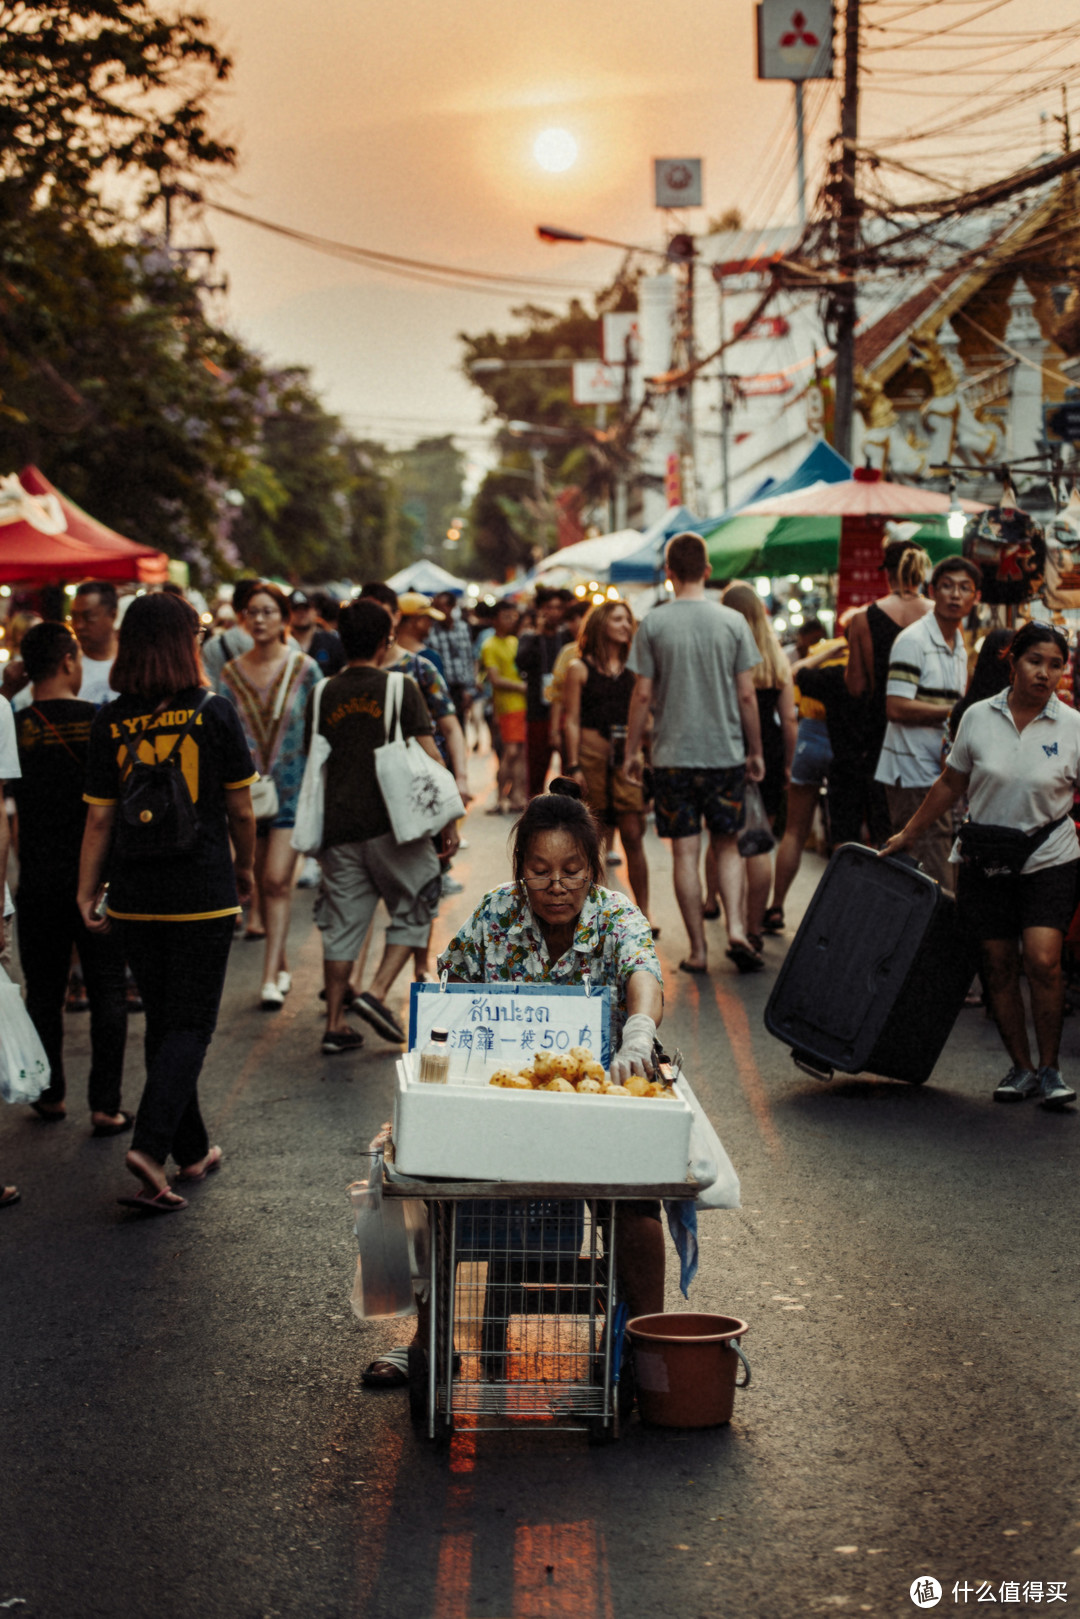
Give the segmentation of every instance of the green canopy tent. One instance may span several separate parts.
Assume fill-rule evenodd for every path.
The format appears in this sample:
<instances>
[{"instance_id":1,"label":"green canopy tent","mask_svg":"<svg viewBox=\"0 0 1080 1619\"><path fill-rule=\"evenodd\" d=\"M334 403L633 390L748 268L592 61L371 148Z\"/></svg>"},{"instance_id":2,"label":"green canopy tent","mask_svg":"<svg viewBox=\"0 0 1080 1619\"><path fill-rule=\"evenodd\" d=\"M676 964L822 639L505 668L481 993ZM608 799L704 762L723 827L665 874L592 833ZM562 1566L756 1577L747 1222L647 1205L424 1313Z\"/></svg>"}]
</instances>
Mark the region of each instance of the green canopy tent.
<instances>
[{"instance_id":1,"label":"green canopy tent","mask_svg":"<svg viewBox=\"0 0 1080 1619\"><path fill-rule=\"evenodd\" d=\"M927 550L933 561L961 552L961 540L949 537L947 525L950 497L937 491L891 483L869 469L858 469L850 480L818 485L774 498L765 497L704 534L713 566L713 578L720 581L748 573L773 577L790 573L815 574L837 573L839 565L843 518L913 520L921 524L913 539ZM979 503L961 501L965 513L984 509Z\"/></svg>"},{"instance_id":2,"label":"green canopy tent","mask_svg":"<svg viewBox=\"0 0 1080 1619\"><path fill-rule=\"evenodd\" d=\"M712 566L712 580L721 582L748 575L780 576L788 574L819 575L837 572L842 519L841 515L812 516L751 516L740 514L704 537ZM933 562L961 552L962 541L949 536L945 519L926 519L912 541L925 549Z\"/></svg>"}]
</instances>

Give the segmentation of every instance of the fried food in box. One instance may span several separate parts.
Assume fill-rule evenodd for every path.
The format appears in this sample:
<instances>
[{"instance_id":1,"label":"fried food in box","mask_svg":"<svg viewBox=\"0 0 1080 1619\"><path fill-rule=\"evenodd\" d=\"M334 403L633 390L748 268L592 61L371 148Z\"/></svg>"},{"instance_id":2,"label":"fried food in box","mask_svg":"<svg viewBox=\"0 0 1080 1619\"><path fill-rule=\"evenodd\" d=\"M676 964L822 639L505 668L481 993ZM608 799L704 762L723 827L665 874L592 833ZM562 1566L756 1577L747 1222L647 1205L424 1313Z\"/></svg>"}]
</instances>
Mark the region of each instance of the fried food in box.
<instances>
[{"instance_id":1,"label":"fried food in box","mask_svg":"<svg viewBox=\"0 0 1080 1619\"><path fill-rule=\"evenodd\" d=\"M503 1088L525 1090L541 1090L555 1093L675 1098L676 1092L671 1088L638 1075L632 1075L626 1085L613 1085L601 1064L587 1047L575 1046L565 1053L545 1051L535 1053L529 1067L517 1071L501 1067L491 1076L490 1085Z\"/></svg>"}]
</instances>

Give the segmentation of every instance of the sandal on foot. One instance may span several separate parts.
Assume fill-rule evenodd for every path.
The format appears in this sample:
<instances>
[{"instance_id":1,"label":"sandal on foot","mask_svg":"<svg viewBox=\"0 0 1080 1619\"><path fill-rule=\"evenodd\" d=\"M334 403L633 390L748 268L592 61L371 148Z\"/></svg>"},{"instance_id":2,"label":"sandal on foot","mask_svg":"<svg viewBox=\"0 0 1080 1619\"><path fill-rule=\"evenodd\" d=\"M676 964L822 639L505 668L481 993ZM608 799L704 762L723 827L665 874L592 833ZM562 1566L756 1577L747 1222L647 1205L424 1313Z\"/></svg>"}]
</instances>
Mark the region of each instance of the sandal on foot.
<instances>
[{"instance_id":1,"label":"sandal on foot","mask_svg":"<svg viewBox=\"0 0 1080 1619\"><path fill-rule=\"evenodd\" d=\"M719 918L721 914L719 906L708 908L703 908L702 915L704 920L715 920Z\"/></svg>"},{"instance_id":2,"label":"sandal on foot","mask_svg":"<svg viewBox=\"0 0 1080 1619\"><path fill-rule=\"evenodd\" d=\"M50 1108L39 1101L28 1103L32 1110L42 1122L49 1124L63 1121L67 1117L65 1108L58 1110Z\"/></svg>"},{"instance_id":3,"label":"sandal on foot","mask_svg":"<svg viewBox=\"0 0 1080 1619\"><path fill-rule=\"evenodd\" d=\"M93 1123L91 1133L94 1138L112 1137L126 1132L132 1128L134 1121L134 1115L121 1109L121 1117L120 1122Z\"/></svg>"},{"instance_id":4,"label":"sandal on foot","mask_svg":"<svg viewBox=\"0 0 1080 1619\"><path fill-rule=\"evenodd\" d=\"M765 965L764 958L747 945L733 944L725 953L728 959L732 961L740 973L745 974L762 970Z\"/></svg>"},{"instance_id":5,"label":"sandal on foot","mask_svg":"<svg viewBox=\"0 0 1080 1619\"><path fill-rule=\"evenodd\" d=\"M707 965L695 965L686 960L679 962L679 970L692 975L708 975L709 970Z\"/></svg>"},{"instance_id":6,"label":"sandal on foot","mask_svg":"<svg viewBox=\"0 0 1080 1619\"><path fill-rule=\"evenodd\" d=\"M21 1194L16 1186L12 1185L0 1186L0 1208L12 1205L20 1201Z\"/></svg>"},{"instance_id":7,"label":"sandal on foot","mask_svg":"<svg viewBox=\"0 0 1080 1619\"><path fill-rule=\"evenodd\" d=\"M365 1386L377 1388L398 1388L407 1386L409 1382L408 1369L408 1346L398 1346L379 1355L367 1366L361 1375L361 1381Z\"/></svg>"},{"instance_id":8,"label":"sandal on foot","mask_svg":"<svg viewBox=\"0 0 1080 1619\"><path fill-rule=\"evenodd\" d=\"M771 906L766 910L763 920L763 931L768 934L775 934L782 933L785 927L783 907L777 906Z\"/></svg>"},{"instance_id":9,"label":"sandal on foot","mask_svg":"<svg viewBox=\"0 0 1080 1619\"><path fill-rule=\"evenodd\" d=\"M182 1168L174 1178L174 1187L178 1182L193 1183L204 1181L210 1173L217 1171L220 1167L222 1160L222 1149L218 1146L213 1146L209 1150L204 1161L204 1166L200 1171L195 1171L191 1168Z\"/></svg>"},{"instance_id":10,"label":"sandal on foot","mask_svg":"<svg viewBox=\"0 0 1080 1619\"><path fill-rule=\"evenodd\" d=\"M154 1215L162 1215L180 1211L188 1207L187 1200L166 1186L152 1196L148 1187L139 1193L132 1196L118 1198L117 1202L122 1206L139 1210L144 1213Z\"/></svg>"}]
</instances>

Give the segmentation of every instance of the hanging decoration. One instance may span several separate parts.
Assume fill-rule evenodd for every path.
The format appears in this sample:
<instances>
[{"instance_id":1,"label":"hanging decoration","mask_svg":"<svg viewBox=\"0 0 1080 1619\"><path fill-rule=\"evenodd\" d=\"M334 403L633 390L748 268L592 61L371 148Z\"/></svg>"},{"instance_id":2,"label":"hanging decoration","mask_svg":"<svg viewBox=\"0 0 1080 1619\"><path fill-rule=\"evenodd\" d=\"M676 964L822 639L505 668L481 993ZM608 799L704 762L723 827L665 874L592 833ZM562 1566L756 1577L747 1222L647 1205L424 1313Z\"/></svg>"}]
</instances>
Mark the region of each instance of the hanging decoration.
<instances>
[{"instance_id":1,"label":"hanging decoration","mask_svg":"<svg viewBox=\"0 0 1080 1619\"><path fill-rule=\"evenodd\" d=\"M1007 484L998 505L990 507L969 521L963 541L963 555L978 565L982 573L982 601L990 605L1018 606L1029 601L1042 585L1046 568L1047 546L1041 530L1028 513L1019 508L1015 491Z\"/></svg>"}]
</instances>

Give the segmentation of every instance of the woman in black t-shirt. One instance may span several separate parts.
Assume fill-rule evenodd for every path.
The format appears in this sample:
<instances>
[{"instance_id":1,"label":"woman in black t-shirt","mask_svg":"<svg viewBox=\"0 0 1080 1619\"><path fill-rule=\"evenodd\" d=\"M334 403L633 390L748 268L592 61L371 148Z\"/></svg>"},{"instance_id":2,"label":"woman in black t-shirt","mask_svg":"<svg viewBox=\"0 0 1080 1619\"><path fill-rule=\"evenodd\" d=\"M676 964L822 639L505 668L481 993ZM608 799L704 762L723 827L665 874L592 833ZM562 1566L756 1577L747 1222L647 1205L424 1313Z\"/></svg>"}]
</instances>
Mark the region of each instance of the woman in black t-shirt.
<instances>
[{"instance_id":1,"label":"woman in black t-shirt","mask_svg":"<svg viewBox=\"0 0 1080 1619\"><path fill-rule=\"evenodd\" d=\"M176 1184L201 1180L220 1163L220 1148L210 1146L197 1097L198 1078L215 1027L239 899L251 895L255 827L249 788L256 775L236 712L226 700L207 693L198 654L196 613L183 599L166 593L137 597L124 617L111 681L121 695L99 712L91 732L86 797L89 808L81 855L78 905L91 932L118 925L145 1008L147 1078L126 1163L144 1189L121 1203L155 1214L184 1209L187 1200L169 1186L165 1166L170 1154L180 1167ZM143 860L131 845L139 835L137 827L109 852L133 767L129 742L144 765L170 761L182 773L197 823L191 843ZM104 917L97 916L107 857L109 879Z\"/></svg>"}]
</instances>

